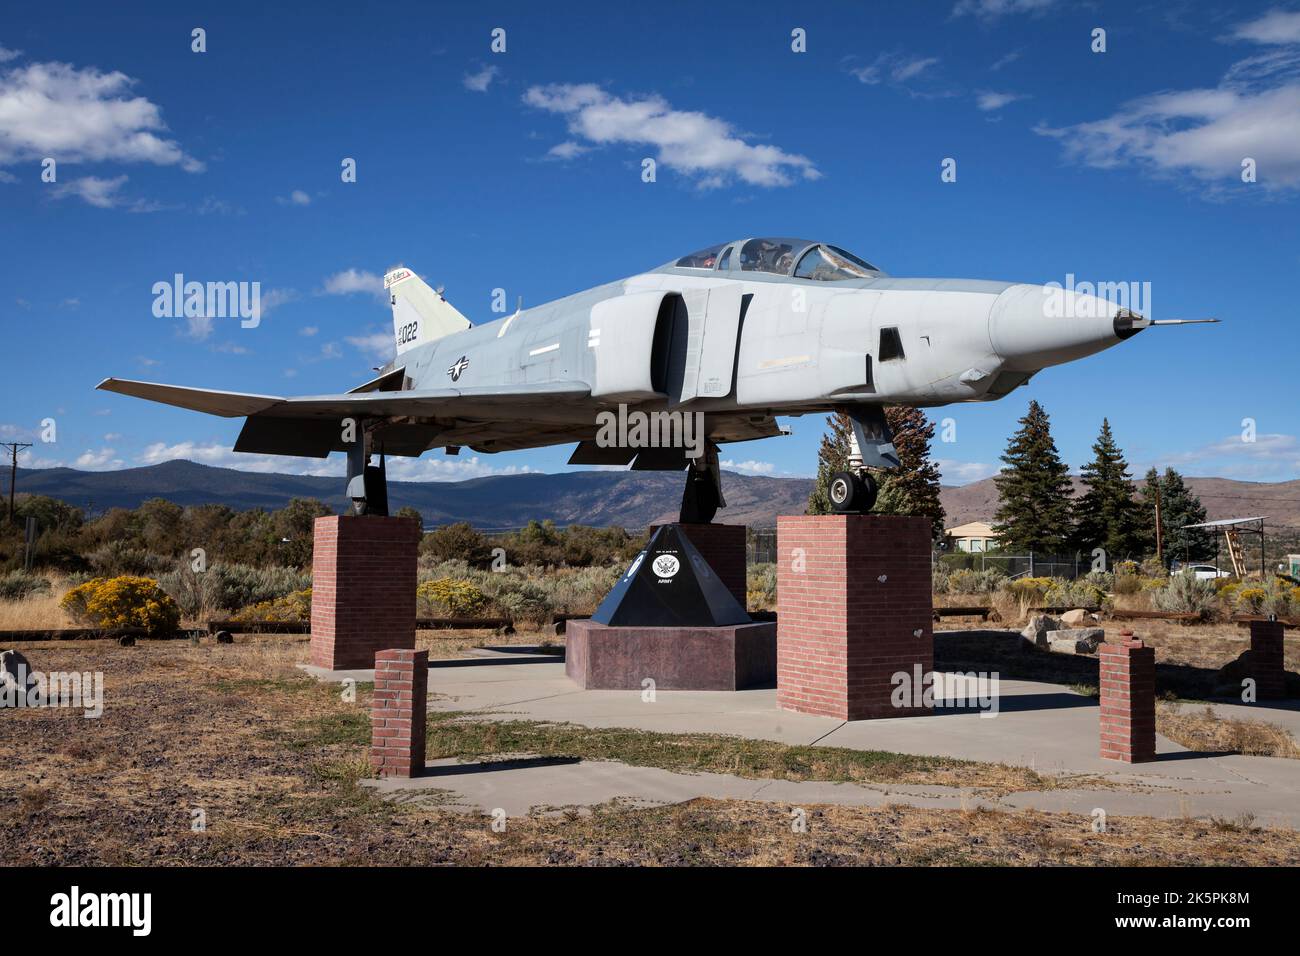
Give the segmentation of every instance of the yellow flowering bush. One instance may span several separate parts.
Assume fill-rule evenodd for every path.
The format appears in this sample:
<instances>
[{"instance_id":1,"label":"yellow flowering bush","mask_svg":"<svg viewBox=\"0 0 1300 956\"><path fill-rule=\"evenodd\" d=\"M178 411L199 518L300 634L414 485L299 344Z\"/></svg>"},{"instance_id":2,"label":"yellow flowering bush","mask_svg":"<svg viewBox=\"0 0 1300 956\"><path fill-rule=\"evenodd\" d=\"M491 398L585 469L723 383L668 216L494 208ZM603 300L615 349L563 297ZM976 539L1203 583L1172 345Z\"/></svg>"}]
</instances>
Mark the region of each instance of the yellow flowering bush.
<instances>
[{"instance_id":1,"label":"yellow flowering bush","mask_svg":"<svg viewBox=\"0 0 1300 956\"><path fill-rule=\"evenodd\" d=\"M417 588L417 597L420 601L446 609L450 615L472 617L481 614L488 604L488 598L472 581L456 578L438 578L420 583Z\"/></svg>"},{"instance_id":2,"label":"yellow flowering bush","mask_svg":"<svg viewBox=\"0 0 1300 956\"><path fill-rule=\"evenodd\" d=\"M175 600L161 590L157 581L149 578L124 575L116 577L92 579L69 591L60 602L60 606L77 620L90 626L107 628L140 627L152 634L167 634L176 631L180 620L180 612Z\"/></svg>"},{"instance_id":3,"label":"yellow flowering bush","mask_svg":"<svg viewBox=\"0 0 1300 956\"><path fill-rule=\"evenodd\" d=\"M249 622L308 622L311 616L312 590L308 588L273 599L254 603L245 607L236 613L235 620Z\"/></svg>"}]
</instances>

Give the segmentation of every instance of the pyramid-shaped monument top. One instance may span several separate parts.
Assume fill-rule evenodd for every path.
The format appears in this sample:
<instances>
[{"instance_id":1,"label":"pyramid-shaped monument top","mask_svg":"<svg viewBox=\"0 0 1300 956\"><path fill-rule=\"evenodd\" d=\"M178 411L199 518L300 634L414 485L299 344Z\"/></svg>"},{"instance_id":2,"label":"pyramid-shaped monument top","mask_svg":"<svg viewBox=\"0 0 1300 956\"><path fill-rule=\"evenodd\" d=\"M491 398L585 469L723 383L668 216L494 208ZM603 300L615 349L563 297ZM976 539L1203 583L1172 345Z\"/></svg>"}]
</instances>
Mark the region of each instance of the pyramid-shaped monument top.
<instances>
[{"instance_id":1,"label":"pyramid-shaped monument top","mask_svg":"<svg viewBox=\"0 0 1300 956\"><path fill-rule=\"evenodd\" d=\"M750 623L750 617L677 525L669 524L660 527L602 602L591 618L592 622L612 626L669 627L693 627L724 626Z\"/></svg>"}]
</instances>

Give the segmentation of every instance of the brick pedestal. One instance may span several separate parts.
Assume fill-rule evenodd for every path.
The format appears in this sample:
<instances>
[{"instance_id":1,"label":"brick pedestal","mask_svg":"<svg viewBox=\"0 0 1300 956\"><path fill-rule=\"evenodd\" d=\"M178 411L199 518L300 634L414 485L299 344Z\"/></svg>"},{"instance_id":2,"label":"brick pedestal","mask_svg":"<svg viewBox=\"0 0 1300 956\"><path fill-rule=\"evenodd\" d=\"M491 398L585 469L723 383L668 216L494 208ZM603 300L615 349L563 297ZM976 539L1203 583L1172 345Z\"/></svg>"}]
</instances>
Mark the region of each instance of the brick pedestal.
<instances>
[{"instance_id":1,"label":"brick pedestal","mask_svg":"<svg viewBox=\"0 0 1300 956\"><path fill-rule=\"evenodd\" d=\"M1100 661L1100 752L1103 758L1130 763L1153 761L1155 756L1155 656L1153 648L1127 634L1118 642L1101 644L1098 650Z\"/></svg>"},{"instance_id":2,"label":"brick pedestal","mask_svg":"<svg viewBox=\"0 0 1300 956\"><path fill-rule=\"evenodd\" d=\"M425 766L428 663L428 652L408 649L384 649L375 654L375 684L372 702L372 732L371 765L379 777L410 777L419 775Z\"/></svg>"},{"instance_id":3,"label":"brick pedestal","mask_svg":"<svg viewBox=\"0 0 1300 956\"><path fill-rule=\"evenodd\" d=\"M683 523L678 526L743 608L747 608L747 552L746 525L692 524ZM649 530L651 538L660 525L652 525Z\"/></svg>"},{"instance_id":4,"label":"brick pedestal","mask_svg":"<svg viewBox=\"0 0 1300 956\"><path fill-rule=\"evenodd\" d=\"M933 671L931 524L927 518L867 515L780 516L778 517L778 642L777 657L778 705L785 709L848 720L895 717L932 712L918 706L924 687L907 694L904 707L894 705L895 675L906 674L910 689L918 665L922 676Z\"/></svg>"},{"instance_id":5,"label":"brick pedestal","mask_svg":"<svg viewBox=\"0 0 1300 956\"><path fill-rule=\"evenodd\" d=\"M413 649L415 645L417 555L420 533L417 521L411 518L363 516L328 516L315 520L314 537L310 663L330 670L373 668L377 651L390 648Z\"/></svg>"},{"instance_id":6,"label":"brick pedestal","mask_svg":"<svg viewBox=\"0 0 1300 956\"><path fill-rule=\"evenodd\" d=\"M1250 635L1252 664L1250 676L1256 681L1256 700L1281 699L1285 697L1285 681L1283 655L1284 625L1277 621L1251 621L1250 626Z\"/></svg>"},{"instance_id":7,"label":"brick pedestal","mask_svg":"<svg viewBox=\"0 0 1300 956\"><path fill-rule=\"evenodd\" d=\"M584 689L642 690L644 679L654 679L657 690L733 690L772 685L776 670L776 625L770 622L712 627L612 627L586 620L568 622L565 659L566 675Z\"/></svg>"}]
</instances>

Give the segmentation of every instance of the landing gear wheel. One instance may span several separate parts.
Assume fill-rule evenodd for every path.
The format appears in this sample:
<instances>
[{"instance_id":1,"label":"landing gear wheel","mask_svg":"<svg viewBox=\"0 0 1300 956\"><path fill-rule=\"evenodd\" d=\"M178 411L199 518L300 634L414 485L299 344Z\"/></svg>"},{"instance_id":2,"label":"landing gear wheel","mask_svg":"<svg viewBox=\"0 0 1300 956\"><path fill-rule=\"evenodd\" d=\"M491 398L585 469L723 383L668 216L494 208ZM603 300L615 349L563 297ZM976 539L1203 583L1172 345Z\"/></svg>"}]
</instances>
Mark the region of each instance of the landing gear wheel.
<instances>
[{"instance_id":1,"label":"landing gear wheel","mask_svg":"<svg viewBox=\"0 0 1300 956\"><path fill-rule=\"evenodd\" d=\"M878 487L874 479L868 474L856 474L852 472L843 471L836 473L832 476L828 491L831 506L834 512L840 514L861 514L869 512L876 502Z\"/></svg>"},{"instance_id":2,"label":"landing gear wheel","mask_svg":"<svg viewBox=\"0 0 1300 956\"><path fill-rule=\"evenodd\" d=\"M679 518L680 523L697 523L706 524L712 521L719 507L719 502L717 488L709 471L696 470L693 466L688 473Z\"/></svg>"}]
</instances>

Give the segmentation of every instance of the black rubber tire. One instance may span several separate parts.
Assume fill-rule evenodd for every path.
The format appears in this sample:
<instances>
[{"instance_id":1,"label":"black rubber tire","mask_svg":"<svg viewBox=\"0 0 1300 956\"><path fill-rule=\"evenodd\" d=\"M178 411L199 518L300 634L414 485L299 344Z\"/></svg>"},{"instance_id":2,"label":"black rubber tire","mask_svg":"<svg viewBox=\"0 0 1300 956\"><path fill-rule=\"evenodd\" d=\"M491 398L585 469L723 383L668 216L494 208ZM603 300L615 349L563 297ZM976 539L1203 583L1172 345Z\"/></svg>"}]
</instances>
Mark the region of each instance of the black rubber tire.
<instances>
[{"instance_id":1,"label":"black rubber tire","mask_svg":"<svg viewBox=\"0 0 1300 956\"><path fill-rule=\"evenodd\" d=\"M828 495L833 512L839 514L864 514L869 512L876 502L878 487L874 479L868 474L859 475L852 472L842 471L832 475L828 490Z\"/></svg>"}]
</instances>

